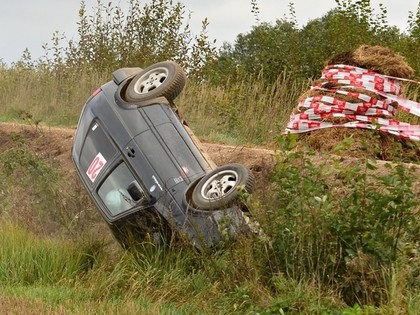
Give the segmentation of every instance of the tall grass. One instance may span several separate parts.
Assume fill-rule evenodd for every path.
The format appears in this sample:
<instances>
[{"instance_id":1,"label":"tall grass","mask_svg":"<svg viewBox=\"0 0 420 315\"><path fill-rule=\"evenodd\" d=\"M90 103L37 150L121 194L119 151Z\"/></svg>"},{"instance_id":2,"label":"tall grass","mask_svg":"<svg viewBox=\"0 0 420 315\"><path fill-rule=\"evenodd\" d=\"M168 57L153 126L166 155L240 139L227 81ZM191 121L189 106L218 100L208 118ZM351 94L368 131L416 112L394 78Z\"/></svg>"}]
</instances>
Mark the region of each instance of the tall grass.
<instances>
[{"instance_id":1,"label":"tall grass","mask_svg":"<svg viewBox=\"0 0 420 315\"><path fill-rule=\"evenodd\" d=\"M92 92L103 83L111 79L111 74L104 74L93 71L86 72L82 72L53 73L44 69L24 69L20 68L6 69L0 69L1 109L1 120L12 120L23 121L34 124L41 123L50 125L69 126L75 126L83 105Z\"/></svg>"},{"instance_id":2,"label":"tall grass","mask_svg":"<svg viewBox=\"0 0 420 315\"><path fill-rule=\"evenodd\" d=\"M308 283L291 281L279 274L274 277L272 285L268 280L269 276L264 274L264 255L251 242L243 240L228 250L217 252L211 255L195 253L191 248L160 248L150 244L143 244L142 250L135 254L120 252L104 252L105 247L95 247L96 251L92 253L92 243L74 242L41 239L4 220L0 224L2 233L0 267L0 300L5 306L4 297L17 297L12 308L6 308L5 311L15 311L22 308L22 313L30 313L35 301L40 313L65 314L131 314L135 313L154 314L259 314L277 314L272 310L289 308L292 314L296 313L296 303L303 303L300 314L313 314L311 310L336 309L342 306L331 298L321 297ZM275 297L271 289L271 285L282 294Z\"/></svg>"},{"instance_id":3,"label":"tall grass","mask_svg":"<svg viewBox=\"0 0 420 315\"><path fill-rule=\"evenodd\" d=\"M251 143L270 143L283 131L292 110L296 105L298 97L308 88L309 82L295 79L290 73L282 72L273 85L267 86L262 77L257 80L246 78L238 82L230 82L224 87L216 86L206 83L189 82L185 91L178 101L181 110L191 123L193 130L197 130L198 134L205 135L214 140L239 141Z\"/></svg>"},{"instance_id":4,"label":"tall grass","mask_svg":"<svg viewBox=\"0 0 420 315\"><path fill-rule=\"evenodd\" d=\"M0 283L11 285L53 285L58 284L64 281L68 282L80 276L89 267L86 263L92 257L87 257L85 253L72 243L57 239L41 240L36 237L29 232L6 220L0 220Z\"/></svg>"},{"instance_id":5,"label":"tall grass","mask_svg":"<svg viewBox=\"0 0 420 315\"><path fill-rule=\"evenodd\" d=\"M196 133L211 140L221 140L229 142L270 143L282 132L299 95L308 88L308 82L297 80L287 73L282 73L272 86L267 86L263 79L255 81L245 78L239 82L231 82L224 87L216 86L206 83L200 83L189 81L184 91L176 102L187 121ZM0 102L2 106L0 110L0 120L11 120L62 126L75 126L82 107L87 99L95 89L105 82L112 80L112 73L103 73L92 71L70 72L52 74L46 70L41 70L13 68L14 69L0 69Z\"/></svg>"}]
</instances>

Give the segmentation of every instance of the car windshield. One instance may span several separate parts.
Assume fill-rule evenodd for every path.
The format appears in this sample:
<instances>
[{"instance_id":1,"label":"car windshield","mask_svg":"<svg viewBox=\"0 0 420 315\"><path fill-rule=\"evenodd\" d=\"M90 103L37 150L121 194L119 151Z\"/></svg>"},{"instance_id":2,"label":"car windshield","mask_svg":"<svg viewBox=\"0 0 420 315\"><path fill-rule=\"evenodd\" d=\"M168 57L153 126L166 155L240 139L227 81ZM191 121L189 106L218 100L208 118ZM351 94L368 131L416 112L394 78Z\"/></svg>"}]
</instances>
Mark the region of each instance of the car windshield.
<instances>
[{"instance_id":1,"label":"car windshield","mask_svg":"<svg viewBox=\"0 0 420 315\"><path fill-rule=\"evenodd\" d=\"M91 183L95 182L98 175L108 162L114 156L117 151L108 138L105 133L98 121L95 120L92 124L87 135L81 152L80 159L80 164L86 175L89 179Z\"/></svg>"},{"instance_id":2,"label":"car windshield","mask_svg":"<svg viewBox=\"0 0 420 315\"><path fill-rule=\"evenodd\" d=\"M99 188L98 194L105 205L113 216L119 215L119 214L136 206L140 205L146 201L146 194L124 162L122 162L109 174Z\"/></svg>"}]
</instances>

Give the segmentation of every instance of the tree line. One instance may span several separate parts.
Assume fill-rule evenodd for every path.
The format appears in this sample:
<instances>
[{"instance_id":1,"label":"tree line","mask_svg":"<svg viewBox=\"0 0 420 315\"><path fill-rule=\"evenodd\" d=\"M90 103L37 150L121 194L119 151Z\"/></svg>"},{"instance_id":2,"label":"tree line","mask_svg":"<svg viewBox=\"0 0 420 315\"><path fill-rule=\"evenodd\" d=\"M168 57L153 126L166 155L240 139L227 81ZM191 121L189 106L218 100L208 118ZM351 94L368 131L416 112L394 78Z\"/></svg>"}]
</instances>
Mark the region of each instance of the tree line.
<instances>
[{"instance_id":1,"label":"tree line","mask_svg":"<svg viewBox=\"0 0 420 315\"><path fill-rule=\"evenodd\" d=\"M192 35L189 23L191 15L183 3L170 0L152 0L143 5L137 0L127 0L128 10L124 11L120 6L99 1L90 13L84 0L80 4L77 38L69 40L58 32L54 33L50 43L43 45L45 55L37 60L32 60L30 52L26 50L20 59L12 67L45 69L60 72L83 68L101 71L111 71L120 67L138 66L143 67L162 60L175 60L183 66L190 77L218 84L225 84L236 79L254 79L261 78L268 83L273 82L286 71L296 78L309 78L318 76L326 60L336 53L354 49L362 44L387 46L402 54L420 77L420 61L417 53L420 47L420 7L414 12L410 12L408 19L408 29L403 31L389 24L387 17L387 8L381 3L379 13L374 11L369 0L336 0L336 7L321 17L311 20L299 29L293 3L290 3L288 16L273 23L261 22L259 18L259 8L256 0L251 1L251 11L255 17L255 24L249 33L238 34L234 43L225 43L217 50L215 41L208 37L209 20L203 20L201 30L198 35Z\"/></svg>"}]
</instances>

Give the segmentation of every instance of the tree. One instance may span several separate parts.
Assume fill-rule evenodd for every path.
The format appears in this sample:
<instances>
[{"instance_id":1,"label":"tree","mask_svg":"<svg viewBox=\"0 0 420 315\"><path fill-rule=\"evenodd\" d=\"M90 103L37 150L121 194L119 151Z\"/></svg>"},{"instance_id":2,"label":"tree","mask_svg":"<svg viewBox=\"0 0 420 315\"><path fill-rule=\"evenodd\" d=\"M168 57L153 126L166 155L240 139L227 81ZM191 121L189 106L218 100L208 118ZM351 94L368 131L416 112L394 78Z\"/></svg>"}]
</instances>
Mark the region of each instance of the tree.
<instances>
[{"instance_id":1,"label":"tree","mask_svg":"<svg viewBox=\"0 0 420 315\"><path fill-rule=\"evenodd\" d=\"M390 27L386 18L386 9L381 4L379 15L374 14L369 0L352 1L344 0L336 0L337 6L322 17L309 21L301 30L297 26L293 5L290 6L290 19L277 20L275 24L263 23L253 27L252 31L246 34L239 34L234 45L225 44L219 52L219 71L223 72L234 73L238 76L256 78L262 74L266 81L270 83L275 81L280 73L284 71L291 71L297 78L305 78L318 76L326 61L334 55L341 52L355 49L362 44L381 45L388 46L400 52L399 44L404 37L396 27Z\"/></svg>"},{"instance_id":2,"label":"tree","mask_svg":"<svg viewBox=\"0 0 420 315\"><path fill-rule=\"evenodd\" d=\"M44 62L56 68L75 68L79 67L104 70L113 70L120 67L145 67L156 62L166 60L173 60L179 63L190 73L200 73L201 68L205 67L207 61L212 59L216 53L212 43L208 41L206 33L208 22L203 21L201 34L194 37L190 31L189 24L190 14L186 14L185 6L179 2L175 3L171 0L152 0L141 7L139 0L128 0L128 10L126 14L120 6L114 6L111 1L106 5L98 0L93 13L89 14L84 0L82 0L79 12L78 35L76 39L68 40L68 45L62 45L65 38L53 37L52 47L45 45L46 53ZM53 56L48 55L52 52Z\"/></svg>"}]
</instances>

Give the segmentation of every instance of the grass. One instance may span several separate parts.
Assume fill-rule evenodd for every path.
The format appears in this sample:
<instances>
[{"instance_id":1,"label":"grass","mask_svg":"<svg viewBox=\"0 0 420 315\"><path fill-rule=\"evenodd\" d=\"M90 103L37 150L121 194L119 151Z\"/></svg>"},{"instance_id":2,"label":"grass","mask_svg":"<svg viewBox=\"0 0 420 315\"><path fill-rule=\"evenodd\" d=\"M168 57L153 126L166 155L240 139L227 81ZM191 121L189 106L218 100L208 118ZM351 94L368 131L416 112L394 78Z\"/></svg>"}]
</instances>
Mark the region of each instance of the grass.
<instances>
[{"instance_id":1,"label":"grass","mask_svg":"<svg viewBox=\"0 0 420 315\"><path fill-rule=\"evenodd\" d=\"M220 273L231 273L224 269L232 257L199 256L190 249L169 250L155 247L150 244L144 244L143 251L133 255L119 251L117 257L110 258L108 253L94 257L94 263L86 264L86 260L91 261L91 244L82 242L57 240L42 240L5 221L1 221L2 233L0 268L0 295L5 299L14 298L21 307L28 304L31 309L35 301L40 310L63 310L70 314L94 313L95 314L121 312L127 314L134 313L161 314L231 314L234 309L244 310L244 301L248 303L251 290L243 283L240 288L227 289L232 285L229 281L220 283ZM238 303L233 308L227 305L231 303Z\"/></svg>"},{"instance_id":2,"label":"grass","mask_svg":"<svg viewBox=\"0 0 420 315\"><path fill-rule=\"evenodd\" d=\"M284 72L272 86L268 87L260 80L247 80L231 83L225 88L212 86L211 84L190 82L178 101L182 113L184 113L192 127L200 135L205 135L215 140L221 140L225 142L241 142L261 144L273 142L279 133L283 132L285 126L289 119L290 111L294 108L299 95L308 88L309 82L295 80Z\"/></svg>"},{"instance_id":3,"label":"grass","mask_svg":"<svg viewBox=\"0 0 420 315\"><path fill-rule=\"evenodd\" d=\"M67 249L51 246L50 240L40 240L16 227L12 229L1 230L9 242L0 244L8 250L13 247L17 253L36 244L29 253L16 256L2 253L1 261L11 260L30 270L36 269L49 276L33 278L30 283L20 275L12 280L0 279L0 301L7 310L30 314L40 313L59 314L131 314L135 313L156 314L365 314L415 314L418 304L418 297L412 291L412 296L401 296L401 292L395 293L393 303L380 306L346 306L337 294L325 291L313 282L302 280L294 280L281 273L267 274L266 255L258 251L259 246L249 242L241 241L233 247L208 255L199 255L188 248L161 249L145 243L143 249L138 255L120 252L110 259L109 252L104 251L104 255L97 257L95 264L86 269L79 257L90 253L80 242L57 241L56 244L66 245ZM59 263L59 256L66 272L56 272L56 263L44 263L50 259ZM26 236L27 245L22 249L15 235L21 233ZM401 291L397 286L400 280L393 279L394 290ZM2 226L11 227L10 223L2 221ZM394 269L396 277L400 270ZM47 255L38 255L45 251Z\"/></svg>"},{"instance_id":4,"label":"grass","mask_svg":"<svg viewBox=\"0 0 420 315\"><path fill-rule=\"evenodd\" d=\"M53 126L75 126L77 122L82 107L87 99L95 89L105 82L111 79L109 73L107 76L92 72L86 73L80 72L64 75L54 75L45 70L0 69L1 78L0 82L2 109L1 114L2 120L8 120L23 121L34 124L42 123Z\"/></svg>"},{"instance_id":5,"label":"grass","mask_svg":"<svg viewBox=\"0 0 420 315\"><path fill-rule=\"evenodd\" d=\"M63 248L64 241L56 242L61 248L50 245L50 241L37 239L16 227L2 230L6 242L1 244L3 248L1 257L2 265L0 273L9 275L9 268L4 262L8 261L14 264L19 264L20 271L25 270L23 274L14 274L10 279L0 278L0 299L13 300L24 312L26 304L29 312L35 305L40 312L63 312L67 314L113 314L117 312L124 314L140 313L155 314L242 314L252 311L256 303L268 304L272 299L270 290L262 285L258 271L254 269L256 257L252 253L252 247L245 242L228 251L220 252L215 255L201 256L187 248L170 250L161 249L147 243L137 256L120 252L111 265L107 256L99 257L94 265L87 270L79 257L89 253L76 242L69 242L67 250ZM27 236L25 246L20 245L22 240L15 236L20 233ZM240 268L231 268L239 262L245 264ZM2 222L2 226L11 227L10 223ZM290 285L283 280L283 285L288 287L290 291ZM252 256L246 258L244 251ZM57 268L66 272L58 273ZM296 293L289 291L289 296ZM31 276L28 280L28 271Z\"/></svg>"},{"instance_id":6,"label":"grass","mask_svg":"<svg viewBox=\"0 0 420 315\"><path fill-rule=\"evenodd\" d=\"M261 144L274 141L277 134L283 130L285 125L288 120L291 109L295 106L297 97L307 88L308 82L297 81L284 73L273 86L268 87L261 81L256 82L249 80L231 83L228 88L224 88L213 86L207 83L197 83L189 81L184 91L176 101L182 113L198 136L207 138L211 140L220 140L233 143L252 143ZM44 70L0 69L0 98L2 106L0 110L0 121L9 121L56 126L74 127L77 123L82 107L92 92L105 82L112 80L111 73L79 72L60 75L53 75Z\"/></svg>"}]
</instances>

